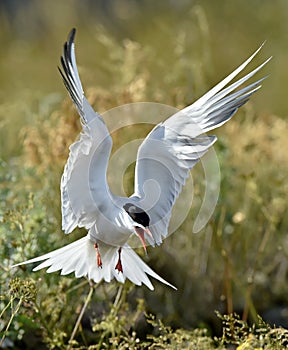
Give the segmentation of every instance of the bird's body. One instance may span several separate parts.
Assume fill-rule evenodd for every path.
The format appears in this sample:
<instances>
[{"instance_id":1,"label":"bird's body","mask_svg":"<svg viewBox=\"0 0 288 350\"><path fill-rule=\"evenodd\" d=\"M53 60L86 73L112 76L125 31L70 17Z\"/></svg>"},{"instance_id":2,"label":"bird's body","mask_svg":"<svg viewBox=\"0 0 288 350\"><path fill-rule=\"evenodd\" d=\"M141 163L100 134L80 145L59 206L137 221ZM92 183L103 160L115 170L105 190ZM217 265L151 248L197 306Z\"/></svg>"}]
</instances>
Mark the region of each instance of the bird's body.
<instances>
[{"instance_id":1,"label":"bird's body","mask_svg":"<svg viewBox=\"0 0 288 350\"><path fill-rule=\"evenodd\" d=\"M64 47L60 71L65 85L80 115L83 130L78 141L70 146L70 152L61 181L62 227L65 233L70 233L77 227L85 227L88 232L87 236L64 247L17 265L43 261L34 271L49 266L47 273L61 270L61 274L75 273L76 277L86 276L96 282L103 279L108 282L114 278L123 283L127 278L137 285L146 284L151 290L153 287L147 274L174 288L171 284L167 282L148 267L127 243L131 235L136 234L146 251L146 240L153 246L161 244L166 236L173 206L185 183L191 169L216 141L216 137L204 133L220 126L230 119L236 112L260 86L261 79L235 92L237 88L262 68L268 60L248 74L229 86L225 87L253 58L259 50L226 78L193 104L178 112L154 128L145 139L138 151L135 172L135 185L134 194L129 198L116 196L110 191L106 178L108 163L112 147L112 139L101 116L93 110L84 95L76 64L74 49L75 29L72 30Z\"/></svg>"}]
</instances>

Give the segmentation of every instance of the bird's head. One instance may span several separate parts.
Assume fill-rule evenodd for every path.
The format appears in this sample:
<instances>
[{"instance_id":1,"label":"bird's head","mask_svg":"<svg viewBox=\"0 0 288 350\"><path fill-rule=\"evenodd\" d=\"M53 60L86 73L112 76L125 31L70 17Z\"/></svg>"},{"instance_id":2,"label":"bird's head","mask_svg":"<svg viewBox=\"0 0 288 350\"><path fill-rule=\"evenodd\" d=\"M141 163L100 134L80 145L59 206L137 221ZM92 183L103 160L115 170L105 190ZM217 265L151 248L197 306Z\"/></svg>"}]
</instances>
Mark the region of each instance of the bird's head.
<instances>
[{"instance_id":1,"label":"bird's head","mask_svg":"<svg viewBox=\"0 0 288 350\"><path fill-rule=\"evenodd\" d=\"M142 209L134 204L130 203L126 203L123 207L126 212L132 220L133 221L132 225L134 230L134 233L138 236L145 251L146 252L145 232L151 239L155 240L154 239L153 236L150 230L149 231L150 218L148 214Z\"/></svg>"}]
</instances>

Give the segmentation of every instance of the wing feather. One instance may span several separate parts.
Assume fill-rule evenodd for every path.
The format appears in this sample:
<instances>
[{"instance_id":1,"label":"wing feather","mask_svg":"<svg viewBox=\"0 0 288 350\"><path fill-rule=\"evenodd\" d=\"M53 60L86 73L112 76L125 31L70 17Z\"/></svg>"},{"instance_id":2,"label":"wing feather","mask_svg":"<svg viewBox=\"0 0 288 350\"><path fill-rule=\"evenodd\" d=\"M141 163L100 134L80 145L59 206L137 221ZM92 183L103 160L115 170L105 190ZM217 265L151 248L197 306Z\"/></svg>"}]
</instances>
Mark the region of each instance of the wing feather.
<instances>
[{"instance_id":1,"label":"wing feather","mask_svg":"<svg viewBox=\"0 0 288 350\"><path fill-rule=\"evenodd\" d=\"M95 221L98 211L93 194L93 189L103 187L103 193L108 193L109 191L106 181L106 175L107 165L112 146L112 140L105 124L101 116L95 112L85 97L77 68L75 54L75 46L74 41L76 30L72 29L64 46L63 53L61 59L61 67L59 70L66 88L80 115L83 130L78 141L70 146L70 152L68 160L65 166L61 181L62 221L62 229L67 233L73 231L77 226L89 229ZM89 175L92 168L94 172L93 176Z\"/></svg>"},{"instance_id":2,"label":"wing feather","mask_svg":"<svg viewBox=\"0 0 288 350\"><path fill-rule=\"evenodd\" d=\"M138 150L135 172L135 186L134 193L131 197L150 215L150 227L155 243L147 236L147 240L151 243L160 244L167 235L172 208L183 187L191 169L218 139L214 136L203 134L226 123L236 112L239 108L249 100L250 96L260 88L260 84L266 77L258 80L239 90L234 91L266 65L270 58L242 78L225 88L248 64L260 50L262 46L241 65L213 88L194 103L173 115L164 122L158 125L151 131Z\"/></svg>"}]
</instances>

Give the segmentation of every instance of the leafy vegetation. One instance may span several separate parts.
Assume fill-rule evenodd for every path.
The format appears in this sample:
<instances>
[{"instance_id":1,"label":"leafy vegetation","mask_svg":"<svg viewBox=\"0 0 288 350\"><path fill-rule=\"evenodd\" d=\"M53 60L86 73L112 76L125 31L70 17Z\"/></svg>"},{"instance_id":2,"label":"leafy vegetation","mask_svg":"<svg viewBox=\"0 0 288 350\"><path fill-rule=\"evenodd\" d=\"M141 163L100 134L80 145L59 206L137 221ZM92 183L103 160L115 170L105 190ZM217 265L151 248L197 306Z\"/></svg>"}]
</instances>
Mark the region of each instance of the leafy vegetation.
<instances>
[{"instance_id":1,"label":"leafy vegetation","mask_svg":"<svg viewBox=\"0 0 288 350\"><path fill-rule=\"evenodd\" d=\"M19 349L191 349L285 349L288 343L287 318L287 278L288 256L287 223L288 161L287 120L258 108L271 90L269 79L265 81L263 89L226 125L217 132L219 139L215 146L221 169L221 193L213 217L201 232L193 235L191 227L200 208L203 189L201 164L193 170L194 186L194 202L189 214L181 227L158 248L148 250L147 262L162 276L178 287L177 292L155 282L155 292L127 283L123 286L116 283L95 285L86 280L32 271L33 265L10 269L11 265L62 246L85 234L80 228L67 237L61 230L59 181L71 144L81 130L78 117L68 97L50 91L59 91L60 79L56 81L45 68L52 59L50 44L63 32L53 58L53 67L58 63L59 49L69 29L79 23L77 54L82 79L90 102L100 113L126 103L145 101L159 102L181 108L212 86L211 80L215 81L216 68L224 65L222 77L227 74L226 60L221 49L215 54L222 58L217 64L212 57L215 36L209 28L216 23L211 14L218 14L216 6L184 5L181 20L176 20L163 4L157 6L162 21L153 19L148 27L144 22L154 11L147 2L143 2L144 16L135 10L139 23L130 23L132 35L128 36L124 22L121 34L106 23L95 25L90 16L88 22L93 28L93 39L76 11L83 15L88 12L73 2L69 10L60 1L54 19L48 16L50 3L43 1L43 8L33 8L33 16L41 14L46 38L34 37L20 40L15 28L7 19L2 21L3 30L1 40L7 48L0 56L2 85L0 100L0 340L1 346ZM114 152L134 133L143 138L148 131L135 126L113 132ZM19 65L24 70L22 80L31 87L14 92L11 74ZM236 65L250 53L239 53L239 48L247 38L241 40L241 33L233 33L238 36ZM263 1L259 26L267 9L270 14L268 2ZM133 167L129 168L126 175L128 180L133 177ZM37 71L34 82L30 82L32 70ZM110 184L115 183L114 174L109 174ZM24 55L30 64L20 63ZM127 192L132 190L133 184L129 180ZM63 8L70 20L62 18ZM280 95L276 105L284 105ZM269 26L276 29L276 18ZM32 8L24 10L31 17ZM240 15L247 10L241 5ZM222 11L228 11L228 1ZM42 92L34 88L41 85Z\"/></svg>"}]
</instances>

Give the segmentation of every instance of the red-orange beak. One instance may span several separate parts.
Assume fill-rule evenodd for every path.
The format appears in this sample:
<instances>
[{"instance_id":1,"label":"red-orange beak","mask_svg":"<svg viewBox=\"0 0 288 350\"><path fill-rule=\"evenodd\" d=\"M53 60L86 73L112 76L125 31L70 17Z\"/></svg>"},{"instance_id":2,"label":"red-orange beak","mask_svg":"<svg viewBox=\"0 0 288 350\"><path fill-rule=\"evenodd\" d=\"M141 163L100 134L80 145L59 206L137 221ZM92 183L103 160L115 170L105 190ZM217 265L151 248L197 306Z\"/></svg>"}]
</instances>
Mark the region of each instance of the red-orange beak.
<instances>
[{"instance_id":1,"label":"red-orange beak","mask_svg":"<svg viewBox=\"0 0 288 350\"><path fill-rule=\"evenodd\" d=\"M153 239L154 239L152 234L148 227L144 228L143 228L136 226L135 225L135 230L141 242L146 254L147 254L146 244L145 237L145 233L146 233Z\"/></svg>"}]
</instances>

